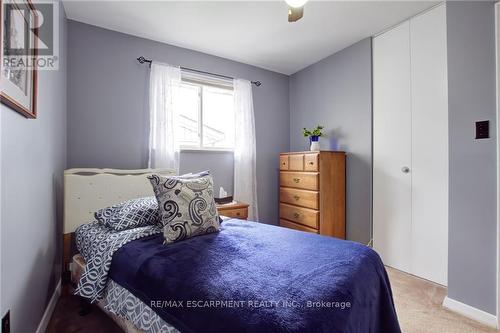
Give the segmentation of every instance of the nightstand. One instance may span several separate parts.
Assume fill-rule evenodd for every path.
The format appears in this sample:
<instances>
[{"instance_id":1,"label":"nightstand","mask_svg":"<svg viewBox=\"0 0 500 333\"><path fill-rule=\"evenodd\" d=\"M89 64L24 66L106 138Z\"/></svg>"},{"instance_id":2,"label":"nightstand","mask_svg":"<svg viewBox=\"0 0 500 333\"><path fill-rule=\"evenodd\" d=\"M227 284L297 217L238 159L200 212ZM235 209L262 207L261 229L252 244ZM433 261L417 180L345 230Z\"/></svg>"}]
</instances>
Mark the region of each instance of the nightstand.
<instances>
[{"instance_id":1,"label":"nightstand","mask_svg":"<svg viewBox=\"0 0 500 333\"><path fill-rule=\"evenodd\" d=\"M245 203L236 201L236 202L231 203L227 204L218 204L216 205L219 215L226 216L232 218L242 219L246 220L248 217L248 209L249 205Z\"/></svg>"}]
</instances>

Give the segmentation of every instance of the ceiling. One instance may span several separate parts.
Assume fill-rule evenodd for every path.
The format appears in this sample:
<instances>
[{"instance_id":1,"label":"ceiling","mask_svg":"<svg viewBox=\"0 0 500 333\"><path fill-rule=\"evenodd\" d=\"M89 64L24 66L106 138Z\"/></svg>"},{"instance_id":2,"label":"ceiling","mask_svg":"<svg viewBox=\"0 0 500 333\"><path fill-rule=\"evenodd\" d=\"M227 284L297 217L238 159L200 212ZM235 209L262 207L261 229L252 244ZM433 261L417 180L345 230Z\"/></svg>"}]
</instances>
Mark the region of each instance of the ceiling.
<instances>
[{"instance_id":1,"label":"ceiling","mask_svg":"<svg viewBox=\"0 0 500 333\"><path fill-rule=\"evenodd\" d=\"M283 1L259 1L253 2L231 1L78 1L64 1L67 18L101 27L230 59L285 74L292 74L360 40L373 35L437 4L431 1L311 1L305 5L303 18L295 23L287 23L287 4Z\"/></svg>"}]
</instances>

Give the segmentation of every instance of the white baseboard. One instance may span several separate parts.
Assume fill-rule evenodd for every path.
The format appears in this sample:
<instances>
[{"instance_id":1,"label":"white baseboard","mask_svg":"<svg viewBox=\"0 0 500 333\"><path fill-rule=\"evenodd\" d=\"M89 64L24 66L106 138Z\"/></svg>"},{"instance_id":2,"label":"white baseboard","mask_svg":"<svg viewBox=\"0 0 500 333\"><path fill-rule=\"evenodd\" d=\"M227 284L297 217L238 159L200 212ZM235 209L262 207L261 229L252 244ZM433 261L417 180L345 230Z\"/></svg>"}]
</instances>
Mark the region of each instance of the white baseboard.
<instances>
[{"instance_id":1,"label":"white baseboard","mask_svg":"<svg viewBox=\"0 0 500 333\"><path fill-rule=\"evenodd\" d=\"M486 312L450 298L446 296L443 302L443 307L444 307L452 311L474 320L483 324L489 326L493 328L497 328L497 318L496 316Z\"/></svg>"},{"instance_id":2,"label":"white baseboard","mask_svg":"<svg viewBox=\"0 0 500 333\"><path fill-rule=\"evenodd\" d=\"M61 294L61 280L59 280L58 284L57 284L54 292L49 302L42 318L40 322L36 331L36 333L45 333L48 325L52 316L53 312Z\"/></svg>"}]
</instances>

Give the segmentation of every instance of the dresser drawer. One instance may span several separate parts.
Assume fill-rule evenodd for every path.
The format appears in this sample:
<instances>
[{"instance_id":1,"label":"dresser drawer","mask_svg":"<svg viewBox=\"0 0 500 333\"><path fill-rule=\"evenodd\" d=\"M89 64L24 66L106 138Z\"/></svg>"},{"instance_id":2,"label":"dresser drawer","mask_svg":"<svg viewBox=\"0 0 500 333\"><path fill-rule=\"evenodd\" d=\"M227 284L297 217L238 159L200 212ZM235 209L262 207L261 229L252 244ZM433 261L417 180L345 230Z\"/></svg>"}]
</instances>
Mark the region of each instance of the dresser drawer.
<instances>
[{"instance_id":1,"label":"dresser drawer","mask_svg":"<svg viewBox=\"0 0 500 333\"><path fill-rule=\"evenodd\" d=\"M289 156L287 155L280 155L280 170L289 170Z\"/></svg>"},{"instance_id":2,"label":"dresser drawer","mask_svg":"<svg viewBox=\"0 0 500 333\"><path fill-rule=\"evenodd\" d=\"M280 172L280 186L311 190L319 190L319 173L293 172Z\"/></svg>"},{"instance_id":3,"label":"dresser drawer","mask_svg":"<svg viewBox=\"0 0 500 333\"><path fill-rule=\"evenodd\" d=\"M295 206L286 204L280 203L280 218L282 218L308 227L318 229L319 211L314 210Z\"/></svg>"},{"instance_id":4,"label":"dresser drawer","mask_svg":"<svg viewBox=\"0 0 500 333\"><path fill-rule=\"evenodd\" d=\"M242 219L247 219L248 217L248 209L246 208L237 208L239 209L234 209L220 210L219 208L219 214L224 216L233 218Z\"/></svg>"},{"instance_id":5,"label":"dresser drawer","mask_svg":"<svg viewBox=\"0 0 500 333\"><path fill-rule=\"evenodd\" d=\"M284 203L288 203L308 208L315 209L319 209L319 192L306 190L302 190L289 188L280 187L280 201Z\"/></svg>"},{"instance_id":6,"label":"dresser drawer","mask_svg":"<svg viewBox=\"0 0 500 333\"><path fill-rule=\"evenodd\" d=\"M303 171L304 169L304 154L292 154L294 155L289 155L289 170L298 171Z\"/></svg>"},{"instance_id":7,"label":"dresser drawer","mask_svg":"<svg viewBox=\"0 0 500 333\"><path fill-rule=\"evenodd\" d=\"M314 233L318 234L318 230L316 229L311 228L298 224L286 220L280 219L280 226L292 229L301 231Z\"/></svg>"},{"instance_id":8,"label":"dresser drawer","mask_svg":"<svg viewBox=\"0 0 500 333\"><path fill-rule=\"evenodd\" d=\"M304 157L304 171L319 171L319 154L306 154Z\"/></svg>"}]
</instances>

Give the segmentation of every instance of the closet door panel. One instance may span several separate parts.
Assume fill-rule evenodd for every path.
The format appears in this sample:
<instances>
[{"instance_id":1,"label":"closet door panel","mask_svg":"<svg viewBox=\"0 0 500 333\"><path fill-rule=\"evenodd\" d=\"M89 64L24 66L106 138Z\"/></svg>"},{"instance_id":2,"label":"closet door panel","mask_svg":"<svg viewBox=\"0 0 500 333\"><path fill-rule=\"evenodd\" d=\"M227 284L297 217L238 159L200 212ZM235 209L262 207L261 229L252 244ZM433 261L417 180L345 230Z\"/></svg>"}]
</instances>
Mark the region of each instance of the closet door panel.
<instances>
[{"instance_id":1,"label":"closet door panel","mask_svg":"<svg viewBox=\"0 0 500 333\"><path fill-rule=\"evenodd\" d=\"M448 108L447 85L446 17L445 6L443 5L410 20L411 51L412 103L412 167L411 171L412 181L412 263L411 272L416 275L443 285L447 285L448 193Z\"/></svg>"},{"instance_id":2,"label":"closet door panel","mask_svg":"<svg viewBox=\"0 0 500 333\"><path fill-rule=\"evenodd\" d=\"M373 183L373 242L374 248L381 256L385 264L401 270L409 272L411 259L411 175L402 171L403 167L411 167L411 154L410 67L410 56L409 23L405 22L399 26L373 39L373 94L374 99L373 130Z\"/></svg>"}]
</instances>

